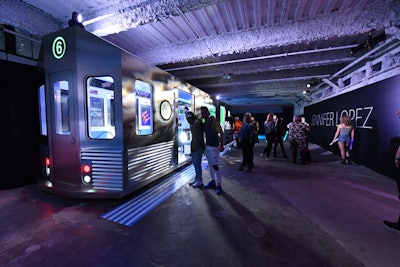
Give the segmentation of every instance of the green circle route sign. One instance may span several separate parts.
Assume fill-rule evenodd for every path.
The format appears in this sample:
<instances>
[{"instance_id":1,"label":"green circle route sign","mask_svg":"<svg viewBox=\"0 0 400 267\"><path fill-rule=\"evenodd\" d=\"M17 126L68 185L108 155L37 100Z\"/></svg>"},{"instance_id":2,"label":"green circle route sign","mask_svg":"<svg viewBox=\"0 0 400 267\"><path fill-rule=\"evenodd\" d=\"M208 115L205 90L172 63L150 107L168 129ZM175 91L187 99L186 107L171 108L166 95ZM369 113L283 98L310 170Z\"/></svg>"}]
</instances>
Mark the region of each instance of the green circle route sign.
<instances>
[{"instance_id":1,"label":"green circle route sign","mask_svg":"<svg viewBox=\"0 0 400 267\"><path fill-rule=\"evenodd\" d=\"M53 40L52 49L53 56L57 59L61 59L64 55L66 51L66 43L63 37L59 36Z\"/></svg>"}]
</instances>

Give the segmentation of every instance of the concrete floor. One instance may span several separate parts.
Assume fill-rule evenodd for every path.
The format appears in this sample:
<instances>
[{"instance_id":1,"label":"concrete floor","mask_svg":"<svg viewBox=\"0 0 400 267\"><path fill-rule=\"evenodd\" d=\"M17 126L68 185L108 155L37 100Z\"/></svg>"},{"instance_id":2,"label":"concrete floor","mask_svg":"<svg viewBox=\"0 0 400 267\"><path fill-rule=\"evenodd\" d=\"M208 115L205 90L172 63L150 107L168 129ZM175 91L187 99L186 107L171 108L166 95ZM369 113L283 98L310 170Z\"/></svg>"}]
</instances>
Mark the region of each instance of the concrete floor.
<instances>
[{"instance_id":1,"label":"concrete floor","mask_svg":"<svg viewBox=\"0 0 400 267\"><path fill-rule=\"evenodd\" d=\"M276 158L267 161L259 156L266 143L257 143L255 149L255 167L252 173L237 171L241 160L241 150L232 148L221 157L224 195L219 196L212 190L193 189L186 183L146 215L130 226L104 219L102 215L144 192L139 192L120 200L69 199L38 190L35 185L0 191L0 266L186 266L196 267L201 266L331 266L350 267L354 266L389 267L400 266L400 234L382 227L382 219L395 220L399 213L400 205L394 180L362 166L347 166L339 164L339 157L310 143L313 159L310 165L292 164L290 159ZM209 179L208 169L204 169L204 181Z\"/></svg>"}]
</instances>

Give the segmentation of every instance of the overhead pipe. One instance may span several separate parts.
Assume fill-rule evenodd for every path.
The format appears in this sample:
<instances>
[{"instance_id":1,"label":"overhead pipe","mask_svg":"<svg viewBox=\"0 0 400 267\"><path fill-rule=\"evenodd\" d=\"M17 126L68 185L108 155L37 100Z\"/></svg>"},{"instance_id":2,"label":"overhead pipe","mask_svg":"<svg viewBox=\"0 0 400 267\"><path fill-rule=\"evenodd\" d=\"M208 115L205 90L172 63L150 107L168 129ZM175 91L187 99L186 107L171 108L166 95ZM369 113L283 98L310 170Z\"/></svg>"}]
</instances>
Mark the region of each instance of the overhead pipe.
<instances>
[{"instance_id":1,"label":"overhead pipe","mask_svg":"<svg viewBox=\"0 0 400 267\"><path fill-rule=\"evenodd\" d=\"M232 82L220 84L221 83L213 84L202 85L202 88L212 88L216 86L219 87L229 87L237 85L246 84L250 84L269 83L287 81L309 80L312 79L320 79L327 78L331 75L326 74L322 74L320 75L307 76L299 77L292 77L275 79L263 80L246 81L240 82Z\"/></svg>"},{"instance_id":2,"label":"overhead pipe","mask_svg":"<svg viewBox=\"0 0 400 267\"><path fill-rule=\"evenodd\" d=\"M22 34L5 28L3 27L0 28L3 32L6 32L13 35L21 37L40 44L41 42L41 41L28 36Z\"/></svg>"},{"instance_id":3,"label":"overhead pipe","mask_svg":"<svg viewBox=\"0 0 400 267\"><path fill-rule=\"evenodd\" d=\"M325 48L310 50L295 52L283 53L274 55L262 56L258 57L233 60L222 62L209 63L198 65L165 69L165 71L173 71L190 69L206 67L218 65L222 65L238 63L253 61L260 60L275 58L291 56L298 55L309 54L323 52L338 50L346 49L350 49L357 46L358 45L346 45L348 46L333 47Z\"/></svg>"}]
</instances>

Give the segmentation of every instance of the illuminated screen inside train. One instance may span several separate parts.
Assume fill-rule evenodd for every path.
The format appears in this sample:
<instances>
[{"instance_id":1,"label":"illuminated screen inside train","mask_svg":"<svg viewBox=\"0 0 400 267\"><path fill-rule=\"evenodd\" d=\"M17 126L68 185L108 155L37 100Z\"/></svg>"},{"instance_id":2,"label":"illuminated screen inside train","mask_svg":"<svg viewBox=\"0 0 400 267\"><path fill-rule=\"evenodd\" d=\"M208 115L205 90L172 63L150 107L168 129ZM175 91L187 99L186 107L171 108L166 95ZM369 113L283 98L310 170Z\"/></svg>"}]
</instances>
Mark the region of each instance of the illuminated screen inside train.
<instances>
[{"instance_id":1,"label":"illuminated screen inside train","mask_svg":"<svg viewBox=\"0 0 400 267\"><path fill-rule=\"evenodd\" d=\"M113 139L115 136L115 120L114 97L114 81L112 77L108 76L102 76L100 77L91 77L87 79L86 87L87 95L87 103L88 125L88 134L91 139Z\"/></svg>"},{"instance_id":2,"label":"illuminated screen inside train","mask_svg":"<svg viewBox=\"0 0 400 267\"><path fill-rule=\"evenodd\" d=\"M135 83L136 109L136 135L149 135L153 133L153 92L151 84L136 79Z\"/></svg>"}]
</instances>

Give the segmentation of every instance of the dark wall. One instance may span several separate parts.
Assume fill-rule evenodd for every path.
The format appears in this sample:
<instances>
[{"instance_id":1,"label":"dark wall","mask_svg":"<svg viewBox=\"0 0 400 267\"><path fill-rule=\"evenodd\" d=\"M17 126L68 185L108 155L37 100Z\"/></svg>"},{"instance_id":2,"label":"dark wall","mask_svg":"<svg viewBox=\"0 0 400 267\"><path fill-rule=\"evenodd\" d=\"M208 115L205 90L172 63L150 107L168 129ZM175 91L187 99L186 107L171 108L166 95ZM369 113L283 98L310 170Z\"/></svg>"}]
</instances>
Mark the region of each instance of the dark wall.
<instances>
[{"instance_id":1,"label":"dark wall","mask_svg":"<svg viewBox=\"0 0 400 267\"><path fill-rule=\"evenodd\" d=\"M39 84L44 78L42 69L26 65L0 60L0 66L2 70L2 74L0 78L1 106L1 146L2 156L0 178L0 188L8 188L35 183L39 169L39 139L38 88Z\"/></svg>"},{"instance_id":2,"label":"dark wall","mask_svg":"<svg viewBox=\"0 0 400 267\"><path fill-rule=\"evenodd\" d=\"M351 153L352 158L357 162L390 177L394 177L395 173L394 158L395 152L399 142L400 132L400 121L396 114L400 109L400 75L367 86L309 106L304 108L306 120L311 124L312 131L310 141L317 144L326 149L340 155L337 144L329 146L334 136L339 119L342 114L346 114L350 116L355 127L355 139L353 149Z\"/></svg>"}]
</instances>

